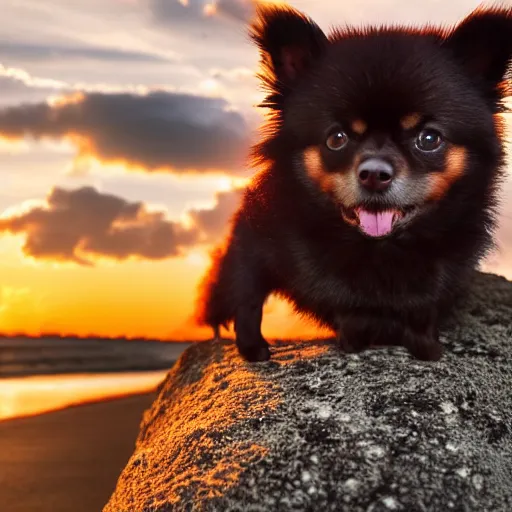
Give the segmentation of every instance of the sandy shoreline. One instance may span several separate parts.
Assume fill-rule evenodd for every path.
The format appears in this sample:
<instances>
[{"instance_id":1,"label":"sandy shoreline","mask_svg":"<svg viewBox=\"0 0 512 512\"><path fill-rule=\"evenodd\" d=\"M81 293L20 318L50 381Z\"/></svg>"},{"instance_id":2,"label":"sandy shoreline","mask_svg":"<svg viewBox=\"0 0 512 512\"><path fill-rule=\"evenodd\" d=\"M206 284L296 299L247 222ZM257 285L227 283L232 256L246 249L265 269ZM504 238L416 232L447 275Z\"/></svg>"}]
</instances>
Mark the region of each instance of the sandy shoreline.
<instances>
[{"instance_id":1,"label":"sandy shoreline","mask_svg":"<svg viewBox=\"0 0 512 512\"><path fill-rule=\"evenodd\" d=\"M0 423L0 492L3 510L11 512L100 512L113 490L118 476L132 453L143 411L149 407L156 396L151 393L72 407L38 416L8 420Z\"/></svg>"}]
</instances>

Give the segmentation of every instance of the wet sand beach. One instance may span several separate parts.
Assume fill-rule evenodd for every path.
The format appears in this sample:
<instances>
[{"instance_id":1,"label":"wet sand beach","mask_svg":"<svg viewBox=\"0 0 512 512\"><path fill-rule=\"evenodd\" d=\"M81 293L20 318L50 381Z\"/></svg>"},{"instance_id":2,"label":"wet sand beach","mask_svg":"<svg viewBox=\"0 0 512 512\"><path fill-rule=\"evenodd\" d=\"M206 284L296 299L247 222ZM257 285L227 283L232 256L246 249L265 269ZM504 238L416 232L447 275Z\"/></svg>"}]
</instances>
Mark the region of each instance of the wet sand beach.
<instances>
[{"instance_id":1,"label":"wet sand beach","mask_svg":"<svg viewBox=\"0 0 512 512\"><path fill-rule=\"evenodd\" d=\"M118 476L132 453L143 411L150 406L155 397L155 393L150 393L72 407L62 410L31 417L14 419L0 422L0 471L1 509L5 512L100 512L112 493Z\"/></svg>"}]
</instances>

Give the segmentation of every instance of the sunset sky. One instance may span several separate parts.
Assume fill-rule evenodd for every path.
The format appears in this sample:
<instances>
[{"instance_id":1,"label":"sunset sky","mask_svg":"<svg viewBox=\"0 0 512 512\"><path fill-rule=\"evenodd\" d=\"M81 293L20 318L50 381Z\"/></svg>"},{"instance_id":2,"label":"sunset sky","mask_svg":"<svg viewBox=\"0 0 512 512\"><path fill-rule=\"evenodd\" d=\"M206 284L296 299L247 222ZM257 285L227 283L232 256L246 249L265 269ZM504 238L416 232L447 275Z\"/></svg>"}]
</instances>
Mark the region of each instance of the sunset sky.
<instances>
[{"instance_id":1,"label":"sunset sky","mask_svg":"<svg viewBox=\"0 0 512 512\"><path fill-rule=\"evenodd\" d=\"M253 8L250 0L3 0L0 28L0 169L4 178L0 193L0 332L48 333L112 336L142 336L165 339L206 338L211 332L195 327L191 320L197 282L206 268L208 251L226 235L226 224L239 199L240 189L251 175L244 162L249 145L255 138L263 113L254 107L263 98L254 74L259 56L247 39L245 23ZM311 15L326 30L338 23L454 23L480 4L480 0L377 0L339 1L300 0L291 3ZM487 261L485 268L512 278L512 177L506 183L498 241L500 250ZM315 330L292 315L285 304L271 300L264 321L264 334L271 337L313 335ZM512 139L512 116L508 115L508 133Z\"/></svg>"}]
</instances>

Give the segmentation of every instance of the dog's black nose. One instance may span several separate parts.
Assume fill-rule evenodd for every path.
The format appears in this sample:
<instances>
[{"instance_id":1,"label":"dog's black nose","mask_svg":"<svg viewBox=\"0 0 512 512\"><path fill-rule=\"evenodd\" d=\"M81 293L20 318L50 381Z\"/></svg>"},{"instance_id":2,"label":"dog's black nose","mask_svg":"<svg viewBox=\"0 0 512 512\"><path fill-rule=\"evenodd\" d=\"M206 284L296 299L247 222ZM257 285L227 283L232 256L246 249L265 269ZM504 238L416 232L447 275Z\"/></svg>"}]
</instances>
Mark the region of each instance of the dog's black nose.
<instances>
[{"instance_id":1,"label":"dog's black nose","mask_svg":"<svg viewBox=\"0 0 512 512\"><path fill-rule=\"evenodd\" d=\"M394 169L392 165L386 161L380 158L369 158L360 164L357 170L357 176L362 187L371 192L377 192L386 190L390 185L394 176Z\"/></svg>"}]
</instances>

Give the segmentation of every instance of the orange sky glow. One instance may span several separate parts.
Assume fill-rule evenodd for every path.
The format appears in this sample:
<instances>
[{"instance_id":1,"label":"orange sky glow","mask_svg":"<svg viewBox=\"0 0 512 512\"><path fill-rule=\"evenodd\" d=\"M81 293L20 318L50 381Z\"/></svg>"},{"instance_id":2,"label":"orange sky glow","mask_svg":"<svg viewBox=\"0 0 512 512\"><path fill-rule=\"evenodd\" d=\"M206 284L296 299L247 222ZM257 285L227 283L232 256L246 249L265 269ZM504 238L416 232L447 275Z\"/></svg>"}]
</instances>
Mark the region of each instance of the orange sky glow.
<instances>
[{"instance_id":1,"label":"orange sky glow","mask_svg":"<svg viewBox=\"0 0 512 512\"><path fill-rule=\"evenodd\" d=\"M266 0L150 1L91 2L74 2L72 10L64 0L55 0L55 15L40 23L45 13L9 4L5 15L17 23L7 35L8 49L0 45L0 88L6 83L0 113L0 166L5 175L0 201L0 291L0 333L38 335L51 332L63 335L189 340L210 338L211 330L197 326L193 320L197 286L207 268L209 251L226 236L217 223L226 223L233 206L229 194L246 185L253 171L242 173L245 166L236 159L246 140L254 139L264 117L256 106L263 96L254 77L258 58L256 49L249 43L244 25L255 4L284 2ZM478 5L477 0L459 0L440 9L437 1L391 3L363 0L361 4L333 4L304 0L296 4L328 29L334 16L349 23L399 21L416 22L455 22ZM83 252L94 218L83 220L83 210L71 210L73 222L87 224L75 245L60 247L60 235L74 236L59 209L63 204L47 205L54 187L62 188L65 202L76 198L70 193L85 187L94 188L96 200L128 210L141 206L138 215L116 218L98 236L102 250ZM312 338L331 334L294 314L288 304L272 297L264 308L263 333L267 338ZM149 252L131 246L127 253L109 246L112 229L133 224L143 245L159 227L178 231L183 240L172 247ZM498 240L500 251L491 257L484 268L512 278L512 180L508 178ZM174 131L174 145L157 135ZM201 145L206 134L214 132L214 143ZM184 144L181 131L197 128ZM35 43L31 46L20 36L29 32ZM27 213L37 211L39 225ZM199 226L202 213L208 218L203 227ZM512 133L509 115L507 135Z\"/></svg>"},{"instance_id":2,"label":"orange sky glow","mask_svg":"<svg viewBox=\"0 0 512 512\"><path fill-rule=\"evenodd\" d=\"M22 251L23 235L4 235L0 249L0 332L8 335L21 333L36 336L49 332L84 337L136 337L166 340L185 340L208 339L211 335L210 329L195 325L193 317L198 282L208 267L211 245L197 245L182 256L161 261L146 261L135 258L122 262L95 256L95 267L83 267L56 258L52 261L37 260L26 256ZM331 334L328 330L319 328L309 321L299 318L286 303L272 296L266 305L263 324L263 334L270 338L314 338ZM228 191L247 183L247 179L222 176L213 181L212 197L218 191ZM498 266L491 260L490 269L512 276L512 263L503 254ZM3 216L31 207L32 201L6 211ZM16 145L16 141L4 140L4 144ZM112 164L99 161L99 166ZM185 214L180 222L188 222ZM77 95L73 101L81 101ZM78 143L78 150L84 147Z\"/></svg>"},{"instance_id":3,"label":"orange sky glow","mask_svg":"<svg viewBox=\"0 0 512 512\"><path fill-rule=\"evenodd\" d=\"M210 329L197 326L193 320L197 284L208 266L208 247L192 249L186 256L159 262L133 261L118 263L100 258L94 268L78 267L72 263L36 261L23 255L21 237L13 235L9 249L3 252L3 259L0 265L0 278L2 294L0 298L0 331L7 334L24 333L34 336L49 332L67 335L113 337L138 337L167 340L185 340L206 339L212 335ZM296 317L287 304L278 299L271 298L267 304L263 328L264 333L271 338L313 337L327 333L318 329L311 323Z\"/></svg>"}]
</instances>

